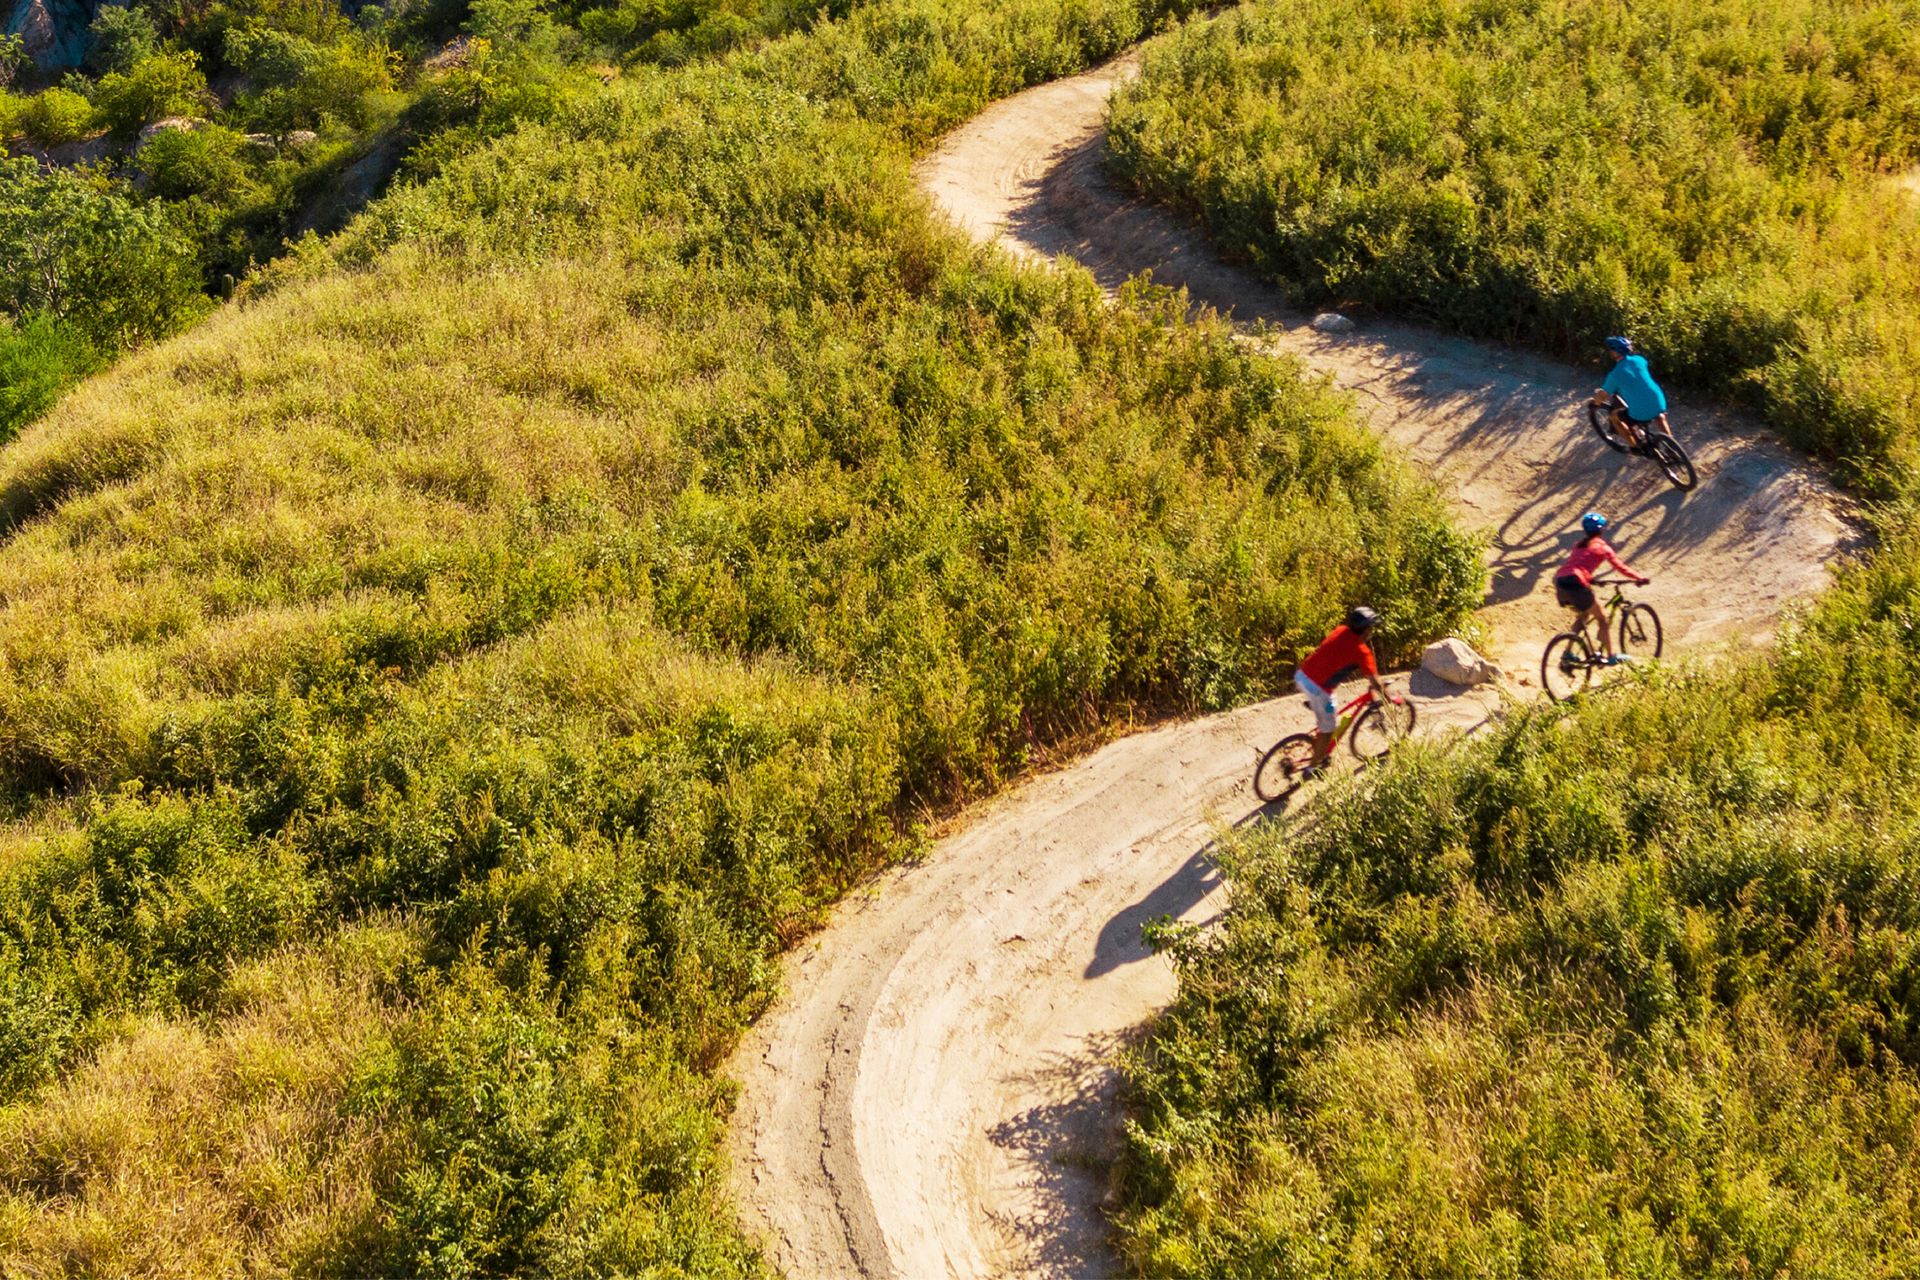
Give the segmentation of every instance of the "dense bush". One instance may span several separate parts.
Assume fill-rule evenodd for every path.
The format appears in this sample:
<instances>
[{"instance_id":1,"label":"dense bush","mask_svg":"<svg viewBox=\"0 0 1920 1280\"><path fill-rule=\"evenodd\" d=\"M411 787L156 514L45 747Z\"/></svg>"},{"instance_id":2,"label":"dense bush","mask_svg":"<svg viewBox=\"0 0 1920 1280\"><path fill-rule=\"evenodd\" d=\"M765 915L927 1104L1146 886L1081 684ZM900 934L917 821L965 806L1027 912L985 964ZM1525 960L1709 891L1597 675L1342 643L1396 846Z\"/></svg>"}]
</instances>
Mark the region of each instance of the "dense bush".
<instances>
[{"instance_id":1,"label":"dense bush","mask_svg":"<svg viewBox=\"0 0 1920 1280\"><path fill-rule=\"evenodd\" d=\"M129 70L108 72L93 86L93 101L100 123L118 138L132 138L146 125L168 117L196 117L204 115L213 103L204 77L199 68L197 57L190 52L158 52L134 64Z\"/></svg>"},{"instance_id":2,"label":"dense bush","mask_svg":"<svg viewBox=\"0 0 1920 1280\"><path fill-rule=\"evenodd\" d=\"M1315 806L1312 819L1231 842L1234 909L1222 929L1177 945L1183 992L1133 1072L1138 1101L1124 1238L1144 1274L1345 1276L1634 1275L1900 1276L1920 1263L1920 906L1913 855L1920 842L1920 705L1912 621L1920 595L1905 538L1788 632L1778 656L1646 681L1571 709L1537 707L1480 740L1414 757Z\"/></svg>"},{"instance_id":3,"label":"dense bush","mask_svg":"<svg viewBox=\"0 0 1920 1280\"><path fill-rule=\"evenodd\" d=\"M1906 0L1606 4L1592 0L1545 6L1497 0L1410 6L1398 0L1263 0L1150 51L1141 82L1115 99L1111 131L1117 164L1144 190L1195 206L1224 245L1307 299L1369 303L1462 330L1592 358L1598 336L1634 332L1664 375L1756 402L1797 440L1841 460L1853 482L1880 495L1905 490L1920 473L1920 438L1913 431L1920 374L1920 225L1911 196L1886 179L1920 159L1920 11Z\"/></svg>"},{"instance_id":4,"label":"dense bush","mask_svg":"<svg viewBox=\"0 0 1920 1280\"><path fill-rule=\"evenodd\" d=\"M184 200L194 196L234 197L253 184L252 172L244 157L248 145L244 136L224 127L209 124L196 129L162 131L143 146L135 160L139 171L148 181L151 192L169 200Z\"/></svg>"},{"instance_id":5,"label":"dense bush","mask_svg":"<svg viewBox=\"0 0 1920 1280\"><path fill-rule=\"evenodd\" d=\"M87 66L98 73L130 73L137 65L160 52L160 38L156 24L147 10L136 4L108 4L100 6L89 28L92 42L87 54Z\"/></svg>"},{"instance_id":6,"label":"dense bush","mask_svg":"<svg viewBox=\"0 0 1920 1280\"><path fill-rule=\"evenodd\" d=\"M12 108L9 128L18 131L40 146L53 147L77 141L95 132L98 127L93 106L87 97L71 89L54 87L25 98Z\"/></svg>"},{"instance_id":7,"label":"dense bush","mask_svg":"<svg viewBox=\"0 0 1920 1280\"><path fill-rule=\"evenodd\" d=\"M775 983L777 953L865 868L916 847L927 815L1008 779L1052 745L1137 709L1219 706L1266 691L1354 596L1374 598L1403 648L1459 620L1482 594L1477 551L1330 395L1147 290L1112 308L1084 274L1017 268L937 225L913 186L901 136L951 120L1027 72L1011 63L1017 30L1062 61L1137 33L1148 14L1031 1L996 13L911 0L734 64L638 73L387 198L332 243L314 242L201 327L86 384L0 456L0 888L0 1053L8 1064L0 1126L29 1149L0 1155L0 1248L30 1269L140 1269L150 1240L199 1269L383 1274L737 1272L756 1265L718 1203L714 1149L726 1092L712 1073ZM153 1077L173 1090L190 1140L121 1131L59 1146L60 1119L126 1096L138 1054L179 1050ZM305 1167L221 1128L211 1095L311 1147ZM812 96L839 74L887 89L863 101Z\"/></svg>"},{"instance_id":8,"label":"dense bush","mask_svg":"<svg viewBox=\"0 0 1920 1280\"><path fill-rule=\"evenodd\" d=\"M75 326L35 312L16 323L0 318L0 445L8 441L25 425L51 406L59 394L99 364L99 354Z\"/></svg>"}]
</instances>

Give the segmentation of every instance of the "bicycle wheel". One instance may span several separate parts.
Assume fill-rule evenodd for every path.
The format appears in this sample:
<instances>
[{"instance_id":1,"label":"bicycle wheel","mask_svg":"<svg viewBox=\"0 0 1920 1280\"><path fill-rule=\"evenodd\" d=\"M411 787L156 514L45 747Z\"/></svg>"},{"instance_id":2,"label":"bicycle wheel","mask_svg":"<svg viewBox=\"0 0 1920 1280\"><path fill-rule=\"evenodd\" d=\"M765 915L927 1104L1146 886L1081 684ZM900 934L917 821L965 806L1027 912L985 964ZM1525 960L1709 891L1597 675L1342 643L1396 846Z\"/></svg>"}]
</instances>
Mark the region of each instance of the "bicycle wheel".
<instances>
[{"instance_id":1,"label":"bicycle wheel","mask_svg":"<svg viewBox=\"0 0 1920 1280\"><path fill-rule=\"evenodd\" d=\"M1270 803L1290 795L1300 784L1300 773L1311 764L1313 756L1313 734L1297 733L1283 738L1263 755L1257 766L1253 781L1256 796L1264 802Z\"/></svg>"},{"instance_id":2,"label":"bicycle wheel","mask_svg":"<svg viewBox=\"0 0 1920 1280\"><path fill-rule=\"evenodd\" d=\"M1650 605L1636 601L1623 608L1618 617L1619 652L1635 659L1655 659L1661 656L1663 644L1663 631L1658 615Z\"/></svg>"},{"instance_id":3,"label":"bicycle wheel","mask_svg":"<svg viewBox=\"0 0 1920 1280\"><path fill-rule=\"evenodd\" d=\"M1672 438L1659 434L1653 434L1648 443L1648 454L1657 462L1673 484L1683 490L1690 490L1696 484L1697 478L1693 465L1683 448Z\"/></svg>"},{"instance_id":4,"label":"bicycle wheel","mask_svg":"<svg viewBox=\"0 0 1920 1280\"><path fill-rule=\"evenodd\" d=\"M1549 642L1543 655L1541 671L1542 687L1551 700L1558 702L1570 698L1586 689L1592 678L1594 663L1591 648L1582 634L1571 632L1556 634Z\"/></svg>"},{"instance_id":5,"label":"bicycle wheel","mask_svg":"<svg viewBox=\"0 0 1920 1280\"><path fill-rule=\"evenodd\" d=\"M1411 735L1416 717L1412 702L1382 702L1377 699L1362 712L1349 731L1348 740L1353 755L1363 761L1372 761L1383 757L1396 745Z\"/></svg>"},{"instance_id":6,"label":"bicycle wheel","mask_svg":"<svg viewBox=\"0 0 1920 1280\"><path fill-rule=\"evenodd\" d=\"M1630 442L1624 435L1616 431L1612 423L1610 413L1605 409L1589 403L1587 408L1590 425L1606 444L1615 451L1624 453L1629 451Z\"/></svg>"}]
</instances>

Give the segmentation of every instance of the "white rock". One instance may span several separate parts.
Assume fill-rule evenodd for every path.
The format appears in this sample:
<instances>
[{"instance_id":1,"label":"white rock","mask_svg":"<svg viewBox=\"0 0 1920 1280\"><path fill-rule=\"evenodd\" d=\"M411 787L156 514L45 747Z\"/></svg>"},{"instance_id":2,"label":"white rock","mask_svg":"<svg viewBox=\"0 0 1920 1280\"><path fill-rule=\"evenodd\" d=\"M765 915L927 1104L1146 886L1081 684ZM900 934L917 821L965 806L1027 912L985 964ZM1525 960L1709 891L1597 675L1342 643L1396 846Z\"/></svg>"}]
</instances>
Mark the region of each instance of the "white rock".
<instances>
[{"instance_id":1,"label":"white rock","mask_svg":"<svg viewBox=\"0 0 1920 1280\"><path fill-rule=\"evenodd\" d=\"M1318 313L1311 322L1311 327L1317 331L1325 333L1351 333L1355 328L1354 322L1346 316L1334 312Z\"/></svg>"},{"instance_id":2,"label":"white rock","mask_svg":"<svg viewBox=\"0 0 1920 1280\"><path fill-rule=\"evenodd\" d=\"M163 133L176 132L191 132L206 126L208 121L196 118L176 116L164 118L144 126L140 131L134 149L138 151Z\"/></svg>"},{"instance_id":3,"label":"white rock","mask_svg":"<svg viewBox=\"0 0 1920 1280\"><path fill-rule=\"evenodd\" d=\"M1430 644L1423 652L1421 665L1423 670L1448 683L1468 688L1494 679L1499 675L1498 669L1461 640L1449 637Z\"/></svg>"}]
</instances>

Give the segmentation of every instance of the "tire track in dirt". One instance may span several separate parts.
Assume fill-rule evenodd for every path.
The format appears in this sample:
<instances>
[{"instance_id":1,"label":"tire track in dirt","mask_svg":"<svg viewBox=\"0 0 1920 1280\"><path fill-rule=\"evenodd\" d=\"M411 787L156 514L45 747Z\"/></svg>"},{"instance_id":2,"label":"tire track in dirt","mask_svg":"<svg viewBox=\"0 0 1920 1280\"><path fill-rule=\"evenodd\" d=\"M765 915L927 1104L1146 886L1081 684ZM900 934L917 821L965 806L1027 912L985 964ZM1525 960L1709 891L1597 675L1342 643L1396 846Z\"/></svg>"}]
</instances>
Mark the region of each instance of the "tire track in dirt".
<instances>
[{"instance_id":1,"label":"tire track in dirt","mask_svg":"<svg viewBox=\"0 0 1920 1280\"><path fill-rule=\"evenodd\" d=\"M1258 813L1247 782L1259 749L1309 720L1296 698L1135 734L968 812L922 863L890 871L839 907L830 926L786 958L786 994L743 1041L731 1068L743 1086L731 1133L735 1188L747 1228L791 1277L1032 1274L1083 1277L1113 1274L1101 1207L1118 1138L1113 1050L1172 998L1173 973L1140 944L1139 925L1162 915L1201 920L1219 909L1218 880L1205 855L1213 833ZM1133 56L997 103L947 139L918 169L922 186L958 225L1021 256L1076 258L1110 290L1140 271L1260 330L1249 339L1331 378L1385 436L1453 493L1463 522L1491 533L1492 590L1485 611L1494 659L1524 674L1561 618L1545 585L1582 510L1600 506L1616 518L1629 559L1656 581L1644 594L1667 619L1670 647L1768 639L1786 602L1816 592L1856 535L1843 502L1808 468L1746 421L1676 406L1677 430L1694 454L1702 482L1691 495L1675 492L1647 460L1608 453L1575 415L1593 373L1404 326L1377 323L1338 337L1305 327L1268 286L1219 262L1190 228L1116 190L1103 169L1105 100L1138 63ZM1496 700L1484 693L1422 699L1422 729L1466 728L1484 718Z\"/></svg>"}]
</instances>

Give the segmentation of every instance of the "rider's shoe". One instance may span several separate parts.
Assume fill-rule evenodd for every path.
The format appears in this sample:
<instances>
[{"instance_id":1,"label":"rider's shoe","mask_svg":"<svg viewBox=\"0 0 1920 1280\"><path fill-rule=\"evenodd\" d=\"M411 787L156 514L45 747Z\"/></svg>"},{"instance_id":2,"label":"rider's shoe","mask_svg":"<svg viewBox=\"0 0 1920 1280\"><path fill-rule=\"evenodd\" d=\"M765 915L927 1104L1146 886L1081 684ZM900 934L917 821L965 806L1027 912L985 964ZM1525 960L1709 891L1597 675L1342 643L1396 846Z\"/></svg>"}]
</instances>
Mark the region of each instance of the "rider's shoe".
<instances>
[{"instance_id":1,"label":"rider's shoe","mask_svg":"<svg viewBox=\"0 0 1920 1280\"><path fill-rule=\"evenodd\" d=\"M1611 667L1624 663L1626 659L1624 655L1616 654L1610 654L1604 656L1600 661L1600 666Z\"/></svg>"}]
</instances>

